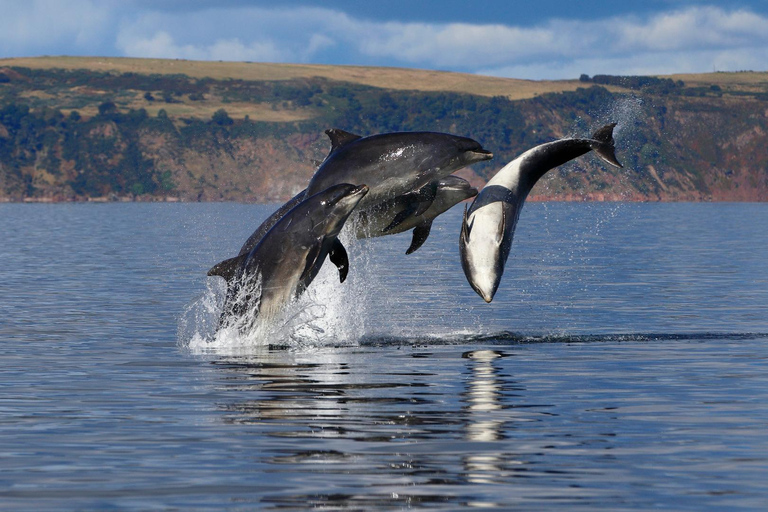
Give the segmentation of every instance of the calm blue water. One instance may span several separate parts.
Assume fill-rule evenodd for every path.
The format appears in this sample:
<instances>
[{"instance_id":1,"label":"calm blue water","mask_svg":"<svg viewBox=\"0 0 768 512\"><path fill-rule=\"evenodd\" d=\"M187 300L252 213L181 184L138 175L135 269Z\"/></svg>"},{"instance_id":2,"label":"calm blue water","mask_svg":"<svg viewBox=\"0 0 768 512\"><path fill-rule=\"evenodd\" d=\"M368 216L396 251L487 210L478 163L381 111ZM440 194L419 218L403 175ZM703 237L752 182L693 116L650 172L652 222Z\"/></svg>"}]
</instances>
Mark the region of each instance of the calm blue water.
<instances>
[{"instance_id":1,"label":"calm blue water","mask_svg":"<svg viewBox=\"0 0 768 512\"><path fill-rule=\"evenodd\" d=\"M527 204L501 287L492 305L485 304L468 286L459 265L457 242L461 213L457 207L439 220L429 240L416 254L405 256L410 234L348 244L352 266L348 283L336 284L333 267L327 266L272 348L249 341L211 339L206 322L218 288L204 276L210 265L233 254L272 208L252 205L221 204L0 205L0 509L7 510L271 510L388 510L404 508L460 509L474 507L533 510L765 510L768 504L768 204Z\"/></svg>"}]
</instances>

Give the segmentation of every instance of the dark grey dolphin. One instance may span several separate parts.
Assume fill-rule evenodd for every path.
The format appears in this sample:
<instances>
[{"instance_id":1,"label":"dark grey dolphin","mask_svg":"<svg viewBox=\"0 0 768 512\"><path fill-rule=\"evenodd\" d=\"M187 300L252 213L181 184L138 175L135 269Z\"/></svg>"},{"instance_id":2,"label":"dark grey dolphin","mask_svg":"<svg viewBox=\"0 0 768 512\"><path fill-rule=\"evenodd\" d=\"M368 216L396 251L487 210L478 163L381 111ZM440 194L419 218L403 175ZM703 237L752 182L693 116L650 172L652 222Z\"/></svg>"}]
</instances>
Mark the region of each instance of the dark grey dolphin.
<instances>
[{"instance_id":1,"label":"dark grey dolphin","mask_svg":"<svg viewBox=\"0 0 768 512\"><path fill-rule=\"evenodd\" d=\"M429 235L433 221L438 216L460 202L475 196L479 192L465 180L457 176L450 175L438 180L434 199L426 211L420 215L411 215L393 228L387 231L386 229L401 212L414 209L412 204L413 196L409 195L398 196L389 200L362 209L358 207L355 211L350 222L354 228L357 238L375 237L402 232L413 229L412 242L405 254L410 254L422 246Z\"/></svg>"},{"instance_id":2,"label":"dark grey dolphin","mask_svg":"<svg viewBox=\"0 0 768 512\"><path fill-rule=\"evenodd\" d=\"M281 312L286 304L301 295L318 273L327 256L336 245L338 235L350 214L369 190L365 185L338 184L300 202L281 217L248 252L218 264L208 274L224 277L229 285L221 320L222 326L237 323L242 328L249 329L257 317L268 322Z\"/></svg>"},{"instance_id":3,"label":"dark grey dolphin","mask_svg":"<svg viewBox=\"0 0 768 512\"><path fill-rule=\"evenodd\" d=\"M283 216L317 188L342 183L367 184L371 190L358 208L369 207L388 217L390 221L381 227L381 231L396 233L417 227L428 217L427 210L435 211L446 204L442 201L450 200L452 185L441 191L442 198L435 209L430 208L440 187L440 179L467 165L492 158L492 154L484 149L474 140L449 134L430 132L396 132L363 137L337 129L330 129L325 132L331 140L332 146L328 156L320 164L307 189L301 191L272 214L259 226L240 249L239 256L248 253L279 220ZM340 278L344 281L345 271L344 260L342 256L343 247L339 243L330 253L331 261L339 266ZM428 227L424 226L414 233L414 242L418 238L422 241L409 252L416 250L430 233ZM376 207L391 199L397 206L397 212L390 216L387 211ZM226 260L211 269L207 275L218 275L217 267L230 261ZM410 227L391 231L404 222ZM368 200L372 197L388 197L383 200ZM444 210L434 214L432 218L440 215ZM372 231L369 236L380 236ZM375 191L369 181L376 184ZM429 180L434 174L440 177ZM371 220L372 212L366 216Z\"/></svg>"},{"instance_id":4,"label":"dark grey dolphin","mask_svg":"<svg viewBox=\"0 0 768 512\"><path fill-rule=\"evenodd\" d=\"M471 287L487 302L491 302L500 282L509 253L520 212L529 193L536 182L548 171L575 158L594 150L599 157L612 166L622 167L615 157L613 135L614 123L605 126L596 131L590 139L566 138L537 146L523 153L504 167L488 182L465 212L460 237L460 251L462 267Z\"/></svg>"},{"instance_id":5,"label":"dark grey dolphin","mask_svg":"<svg viewBox=\"0 0 768 512\"><path fill-rule=\"evenodd\" d=\"M326 131L332 142L332 149L309 182L306 193L310 195L337 183L367 184L371 190L358 207L365 208L399 196L412 195L409 208L400 212L386 228L391 229L411 215L420 216L427 210L435 196L438 180L468 165L492 158L492 153L486 150L475 140L450 134L433 132L392 132L363 137L337 129Z\"/></svg>"}]
</instances>

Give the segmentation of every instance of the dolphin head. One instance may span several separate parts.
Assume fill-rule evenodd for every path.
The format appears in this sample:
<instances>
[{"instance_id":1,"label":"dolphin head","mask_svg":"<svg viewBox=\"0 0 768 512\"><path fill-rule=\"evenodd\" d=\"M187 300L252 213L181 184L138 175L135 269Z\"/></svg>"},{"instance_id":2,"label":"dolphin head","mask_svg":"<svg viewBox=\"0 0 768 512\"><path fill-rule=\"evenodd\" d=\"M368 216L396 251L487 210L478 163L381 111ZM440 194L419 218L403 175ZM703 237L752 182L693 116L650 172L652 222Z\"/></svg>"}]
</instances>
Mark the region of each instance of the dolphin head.
<instances>
[{"instance_id":1,"label":"dolphin head","mask_svg":"<svg viewBox=\"0 0 768 512\"><path fill-rule=\"evenodd\" d=\"M489 151L484 149L480 143L470 138L454 136L454 141L456 156L454 157L455 163L460 168L474 163L491 159L494 155Z\"/></svg>"},{"instance_id":2,"label":"dolphin head","mask_svg":"<svg viewBox=\"0 0 768 512\"><path fill-rule=\"evenodd\" d=\"M333 236L338 235L347 219L359 202L367 193L369 189L367 185L354 185L345 183L333 186L317 194L311 198L316 204L314 209L310 213L315 229L320 228L324 234Z\"/></svg>"},{"instance_id":3,"label":"dolphin head","mask_svg":"<svg viewBox=\"0 0 768 512\"><path fill-rule=\"evenodd\" d=\"M497 290L503 273L506 259L503 231L504 215L503 211L496 212L494 206L502 203L494 203L476 212L468 219L466 206L462 225L459 244L461 264L467 279L472 288L489 304L492 300ZM493 223L499 226L499 230L472 229L475 223L479 220L484 223L488 222L487 218L477 219L477 215L487 217L501 216L501 223Z\"/></svg>"},{"instance_id":4,"label":"dolphin head","mask_svg":"<svg viewBox=\"0 0 768 512\"><path fill-rule=\"evenodd\" d=\"M452 205L475 196L478 194L478 190L470 185L470 183L466 180L457 176L450 175L443 178L438 181L437 193L438 197L444 196L453 201Z\"/></svg>"},{"instance_id":5,"label":"dolphin head","mask_svg":"<svg viewBox=\"0 0 768 512\"><path fill-rule=\"evenodd\" d=\"M432 213L434 217L446 211L455 205L478 194L478 190L470 185L466 180L457 176L451 175L438 179L435 197L428 211Z\"/></svg>"}]
</instances>

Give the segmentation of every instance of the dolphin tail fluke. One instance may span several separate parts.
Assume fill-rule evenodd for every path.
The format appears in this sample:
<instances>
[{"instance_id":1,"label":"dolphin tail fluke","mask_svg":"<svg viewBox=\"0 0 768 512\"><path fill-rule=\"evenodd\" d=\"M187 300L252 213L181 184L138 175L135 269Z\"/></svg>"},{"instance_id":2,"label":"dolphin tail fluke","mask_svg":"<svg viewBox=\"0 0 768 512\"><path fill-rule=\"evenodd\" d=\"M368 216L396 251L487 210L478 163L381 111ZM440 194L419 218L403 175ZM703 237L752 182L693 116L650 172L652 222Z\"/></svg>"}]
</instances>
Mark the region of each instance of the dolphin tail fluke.
<instances>
[{"instance_id":1,"label":"dolphin tail fluke","mask_svg":"<svg viewBox=\"0 0 768 512\"><path fill-rule=\"evenodd\" d=\"M423 223L414 228L413 233L411 245L409 247L406 252L406 256L416 251L424 244L428 237L430 233L432 225L431 219L430 221Z\"/></svg>"},{"instance_id":2,"label":"dolphin tail fluke","mask_svg":"<svg viewBox=\"0 0 768 512\"><path fill-rule=\"evenodd\" d=\"M613 130L617 123L610 123L595 131L591 138L594 141L591 146L598 156L607 163L618 168L623 168L622 164L617 159L615 153L615 148L613 136Z\"/></svg>"},{"instance_id":3,"label":"dolphin tail fluke","mask_svg":"<svg viewBox=\"0 0 768 512\"><path fill-rule=\"evenodd\" d=\"M247 258L247 254L243 254L223 261L213 266L207 273L208 276L219 276L224 278L228 283L236 276L238 271L241 267L243 261Z\"/></svg>"}]
</instances>

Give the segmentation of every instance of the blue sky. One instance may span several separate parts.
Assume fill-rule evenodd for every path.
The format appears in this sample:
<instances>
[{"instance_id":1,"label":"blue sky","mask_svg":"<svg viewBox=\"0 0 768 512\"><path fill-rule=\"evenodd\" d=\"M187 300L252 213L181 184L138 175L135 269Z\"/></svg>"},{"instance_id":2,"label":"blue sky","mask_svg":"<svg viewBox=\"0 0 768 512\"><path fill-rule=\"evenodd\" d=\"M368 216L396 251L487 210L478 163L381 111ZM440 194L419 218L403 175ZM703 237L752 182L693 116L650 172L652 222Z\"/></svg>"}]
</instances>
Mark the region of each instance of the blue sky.
<instances>
[{"instance_id":1,"label":"blue sky","mask_svg":"<svg viewBox=\"0 0 768 512\"><path fill-rule=\"evenodd\" d=\"M530 79L576 78L581 74L657 74L768 69L768 0L729 1L653 0L642 2L554 0L515 1L397 0L271 1L243 0L0 0L0 57L56 55L123 56L215 60L392 66L446 70Z\"/></svg>"}]
</instances>

